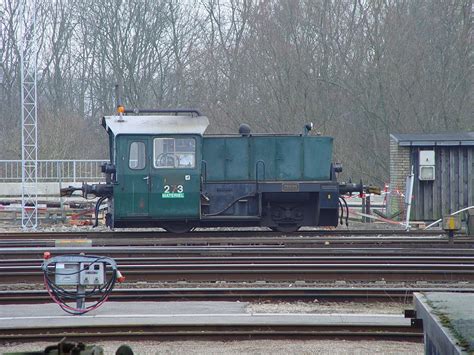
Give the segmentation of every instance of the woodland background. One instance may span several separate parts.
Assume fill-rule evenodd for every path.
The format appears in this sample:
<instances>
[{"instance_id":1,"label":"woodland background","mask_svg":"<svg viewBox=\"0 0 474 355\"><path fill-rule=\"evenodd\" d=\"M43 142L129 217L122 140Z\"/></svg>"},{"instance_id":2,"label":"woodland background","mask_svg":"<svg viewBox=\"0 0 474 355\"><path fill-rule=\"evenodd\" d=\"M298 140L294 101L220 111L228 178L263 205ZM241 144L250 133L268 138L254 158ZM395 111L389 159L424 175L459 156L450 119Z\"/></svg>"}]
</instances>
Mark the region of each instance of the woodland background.
<instances>
[{"instance_id":1,"label":"woodland background","mask_svg":"<svg viewBox=\"0 0 474 355\"><path fill-rule=\"evenodd\" d=\"M472 0L129 0L37 0L39 138L41 159L106 158L108 153L106 134L99 125L100 116L114 112L114 83L122 82L126 108L192 107L200 109L211 120L210 133L237 132L240 123L248 123L254 132L301 132L305 123L314 121L316 131L335 137L335 160L343 163L345 175L380 183L388 180L388 142L390 133L474 131L473 99ZM0 5L0 72L4 74L0 87L0 159L18 159L21 151L20 143L19 22L19 0L1 0Z\"/></svg>"}]
</instances>

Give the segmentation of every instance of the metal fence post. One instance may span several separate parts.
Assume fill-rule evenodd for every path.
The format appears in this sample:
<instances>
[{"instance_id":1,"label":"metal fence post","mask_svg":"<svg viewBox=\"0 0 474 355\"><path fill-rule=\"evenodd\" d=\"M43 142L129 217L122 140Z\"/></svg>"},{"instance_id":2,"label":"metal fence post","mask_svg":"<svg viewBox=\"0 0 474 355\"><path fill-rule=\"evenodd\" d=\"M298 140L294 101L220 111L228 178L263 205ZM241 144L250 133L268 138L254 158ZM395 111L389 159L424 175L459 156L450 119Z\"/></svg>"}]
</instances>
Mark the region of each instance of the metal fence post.
<instances>
[{"instance_id":1,"label":"metal fence post","mask_svg":"<svg viewBox=\"0 0 474 355\"><path fill-rule=\"evenodd\" d=\"M362 196L361 198L361 210L362 214L365 214L366 212L365 204L365 200ZM366 217L362 215L361 218L361 222L364 223L366 222Z\"/></svg>"},{"instance_id":2,"label":"metal fence post","mask_svg":"<svg viewBox=\"0 0 474 355\"><path fill-rule=\"evenodd\" d=\"M76 183L76 160L74 160L73 163L73 182Z\"/></svg>"},{"instance_id":3,"label":"metal fence post","mask_svg":"<svg viewBox=\"0 0 474 355\"><path fill-rule=\"evenodd\" d=\"M365 207L366 211L365 212L367 215L371 215L371 206L370 195L366 195L365 200ZM365 223L370 223L371 221L370 217L366 217Z\"/></svg>"},{"instance_id":4,"label":"metal fence post","mask_svg":"<svg viewBox=\"0 0 474 355\"><path fill-rule=\"evenodd\" d=\"M59 187L59 191L61 191L62 185L62 166L60 161L57 161L57 171ZM65 215L64 208L63 198L60 193L60 204L61 216L64 221L64 217L64 213Z\"/></svg>"}]
</instances>

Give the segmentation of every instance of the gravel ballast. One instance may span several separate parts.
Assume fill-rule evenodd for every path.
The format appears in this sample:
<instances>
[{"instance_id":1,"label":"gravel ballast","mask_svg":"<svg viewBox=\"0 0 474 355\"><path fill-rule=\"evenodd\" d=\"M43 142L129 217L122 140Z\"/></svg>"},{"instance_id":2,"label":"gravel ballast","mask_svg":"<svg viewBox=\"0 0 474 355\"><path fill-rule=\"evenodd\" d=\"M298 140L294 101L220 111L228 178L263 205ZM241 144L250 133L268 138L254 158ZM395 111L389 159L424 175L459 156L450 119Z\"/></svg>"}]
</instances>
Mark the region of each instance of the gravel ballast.
<instances>
[{"instance_id":1,"label":"gravel ballast","mask_svg":"<svg viewBox=\"0 0 474 355\"><path fill-rule=\"evenodd\" d=\"M280 302L276 303L272 302L264 302L262 303L249 303L246 308L247 313L306 313L329 314L351 314L355 313L366 314L403 314L405 309L413 308L411 303L406 304L394 302L374 302L372 303L356 302Z\"/></svg>"},{"instance_id":2,"label":"gravel ballast","mask_svg":"<svg viewBox=\"0 0 474 355\"><path fill-rule=\"evenodd\" d=\"M372 353L395 354L423 354L424 345L420 343L387 341L368 341L364 340L358 341L332 340L246 340L244 341L170 341L161 342L155 341L127 342L137 355L160 354L262 354L368 354ZM51 343L41 343L0 345L2 352L41 350ZM105 354L114 354L116 349L125 342L111 341L109 342L95 342L94 344L103 346Z\"/></svg>"}]
</instances>

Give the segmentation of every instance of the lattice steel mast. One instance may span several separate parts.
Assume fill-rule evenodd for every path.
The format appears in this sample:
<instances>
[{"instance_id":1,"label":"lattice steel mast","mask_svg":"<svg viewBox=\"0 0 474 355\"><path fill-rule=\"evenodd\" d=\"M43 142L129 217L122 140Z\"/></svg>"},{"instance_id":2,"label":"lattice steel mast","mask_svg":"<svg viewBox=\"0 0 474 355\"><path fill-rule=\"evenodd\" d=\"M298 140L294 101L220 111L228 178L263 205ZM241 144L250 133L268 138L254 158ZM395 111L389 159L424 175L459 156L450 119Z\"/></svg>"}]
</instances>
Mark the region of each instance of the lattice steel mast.
<instances>
[{"instance_id":1,"label":"lattice steel mast","mask_svg":"<svg viewBox=\"0 0 474 355\"><path fill-rule=\"evenodd\" d=\"M21 101L22 141L22 228L27 229L36 229L38 224L37 191L38 144L37 135L37 51L36 24L36 0L31 1L30 6L28 0L21 0L19 16L21 21L20 32L21 49L20 54Z\"/></svg>"}]
</instances>

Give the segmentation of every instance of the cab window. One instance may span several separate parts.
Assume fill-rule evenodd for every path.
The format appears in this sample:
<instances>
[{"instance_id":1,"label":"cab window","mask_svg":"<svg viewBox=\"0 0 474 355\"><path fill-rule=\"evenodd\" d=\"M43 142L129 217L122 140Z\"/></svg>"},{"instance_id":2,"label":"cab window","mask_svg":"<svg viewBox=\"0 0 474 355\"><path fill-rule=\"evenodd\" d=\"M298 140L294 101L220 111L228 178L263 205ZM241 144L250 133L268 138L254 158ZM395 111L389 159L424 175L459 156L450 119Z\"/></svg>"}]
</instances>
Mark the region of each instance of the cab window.
<instances>
[{"instance_id":1,"label":"cab window","mask_svg":"<svg viewBox=\"0 0 474 355\"><path fill-rule=\"evenodd\" d=\"M129 157L129 168L135 170L137 170L145 168L146 162L145 147L145 143L143 142L133 142L130 144Z\"/></svg>"},{"instance_id":2,"label":"cab window","mask_svg":"<svg viewBox=\"0 0 474 355\"><path fill-rule=\"evenodd\" d=\"M195 156L196 146L194 138L154 138L154 168L195 168Z\"/></svg>"}]
</instances>

